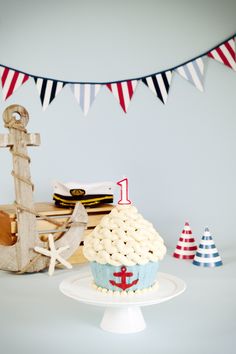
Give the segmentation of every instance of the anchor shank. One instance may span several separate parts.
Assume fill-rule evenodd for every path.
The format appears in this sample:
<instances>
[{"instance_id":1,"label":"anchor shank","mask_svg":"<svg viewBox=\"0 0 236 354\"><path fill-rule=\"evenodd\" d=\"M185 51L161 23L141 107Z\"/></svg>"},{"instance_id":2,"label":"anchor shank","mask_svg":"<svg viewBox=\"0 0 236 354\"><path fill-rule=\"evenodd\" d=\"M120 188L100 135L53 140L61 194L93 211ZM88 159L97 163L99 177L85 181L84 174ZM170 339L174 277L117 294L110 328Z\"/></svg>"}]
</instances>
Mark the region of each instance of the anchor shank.
<instances>
[{"instance_id":1,"label":"anchor shank","mask_svg":"<svg viewBox=\"0 0 236 354\"><path fill-rule=\"evenodd\" d=\"M21 177L27 181L31 181L30 169L28 160L18 155L19 154L27 156L26 133L12 128L10 128L10 134L14 139L14 145L10 148L12 149L13 163L13 174L15 189L15 193L16 203L24 206L29 209L34 209L33 196L33 190L31 185L18 178ZM18 249L18 259L19 269L22 269L30 260L30 249L33 249L35 243L36 233L36 219L35 215L23 210L17 210L17 217L18 227L17 231L18 235L18 241L17 245Z\"/></svg>"}]
</instances>

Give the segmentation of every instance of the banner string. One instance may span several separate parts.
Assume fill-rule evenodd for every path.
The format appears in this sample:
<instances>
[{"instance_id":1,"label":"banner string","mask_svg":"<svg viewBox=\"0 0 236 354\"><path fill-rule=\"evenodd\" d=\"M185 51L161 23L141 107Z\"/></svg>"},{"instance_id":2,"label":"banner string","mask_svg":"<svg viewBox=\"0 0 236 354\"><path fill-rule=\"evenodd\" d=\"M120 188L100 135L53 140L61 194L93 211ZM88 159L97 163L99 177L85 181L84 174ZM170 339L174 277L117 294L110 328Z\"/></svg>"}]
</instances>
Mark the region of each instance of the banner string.
<instances>
[{"instance_id":1,"label":"banner string","mask_svg":"<svg viewBox=\"0 0 236 354\"><path fill-rule=\"evenodd\" d=\"M6 68L10 70L13 70L28 76L32 78L37 79L50 80L54 82L60 82L64 84L64 85L69 84L83 84L96 85L96 84L100 85L104 85L117 83L121 83L129 81L137 80L141 80L151 76L160 74L164 73L168 71L173 71L182 66L186 65L191 62L200 58L207 55L210 52L214 50L219 47L219 46L232 39L236 36L236 33L235 33L229 37L209 50L205 51L205 52L186 61L173 67L164 70L138 77L126 79L118 80L103 82L88 82L72 81L68 81L45 77L36 75L7 66L3 64L0 64L0 67Z\"/></svg>"}]
</instances>

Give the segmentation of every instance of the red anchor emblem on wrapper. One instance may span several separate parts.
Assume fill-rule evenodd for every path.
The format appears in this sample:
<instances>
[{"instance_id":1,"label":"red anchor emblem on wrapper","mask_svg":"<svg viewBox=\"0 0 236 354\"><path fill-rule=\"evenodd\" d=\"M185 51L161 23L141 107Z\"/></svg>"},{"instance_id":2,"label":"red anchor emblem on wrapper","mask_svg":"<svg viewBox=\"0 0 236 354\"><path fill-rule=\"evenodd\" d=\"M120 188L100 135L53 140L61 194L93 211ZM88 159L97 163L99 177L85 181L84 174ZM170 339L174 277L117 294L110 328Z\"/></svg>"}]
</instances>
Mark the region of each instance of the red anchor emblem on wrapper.
<instances>
[{"instance_id":1,"label":"red anchor emblem on wrapper","mask_svg":"<svg viewBox=\"0 0 236 354\"><path fill-rule=\"evenodd\" d=\"M133 275L133 273L131 272L126 272L127 268L124 266L121 267L121 272L115 272L112 274L116 277L120 277L121 278L121 282L119 283L117 283L113 280L109 280L109 281L113 286L121 288L123 290L125 290L129 288L138 283L138 279L135 280L130 283L126 283L126 278L128 277L132 277Z\"/></svg>"}]
</instances>

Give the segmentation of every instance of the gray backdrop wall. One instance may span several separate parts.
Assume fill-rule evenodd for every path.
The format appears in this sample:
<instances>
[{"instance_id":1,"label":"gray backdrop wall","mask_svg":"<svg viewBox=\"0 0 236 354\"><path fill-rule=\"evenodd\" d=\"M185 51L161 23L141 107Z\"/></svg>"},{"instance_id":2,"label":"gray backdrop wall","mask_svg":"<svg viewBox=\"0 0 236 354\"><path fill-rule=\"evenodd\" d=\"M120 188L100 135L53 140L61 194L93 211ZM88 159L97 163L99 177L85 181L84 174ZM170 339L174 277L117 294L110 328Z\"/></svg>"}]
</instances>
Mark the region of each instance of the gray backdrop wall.
<instances>
[{"instance_id":1,"label":"gray backdrop wall","mask_svg":"<svg viewBox=\"0 0 236 354\"><path fill-rule=\"evenodd\" d=\"M87 117L84 117L69 87L65 88L44 113L33 81L25 83L7 102L1 102L0 115L9 104L18 103L26 107L30 114L29 132L40 132L42 142L40 148L29 148L32 159L32 178L36 186L35 201L50 201L52 192L51 181L57 179L62 181L77 180L83 182L110 180L118 181L125 175L130 179L130 198L147 219L151 220L165 239L170 250L174 247L185 220L189 220L196 237L200 237L204 227L208 225L214 234L216 243L223 257L225 250L235 246L235 204L236 192L235 188L236 168L235 164L236 134L235 98L236 86L236 73L212 60L206 64L205 90L203 94L185 80L174 75L167 105L163 105L144 85L140 84L134 96L126 116L110 92L105 89L100 92ZM211 48L235 32L236 1L217 1L58 1L0 0L0 63L34 74L63 80L82 81L108 81L136 77L171 67L187 60ZM0 149L0 194L1 204L14 201L13 184L11 176L11 157L7 149ZM3 123L0 118L0 130L4 133Z\"/></svg>"}]
</instances>

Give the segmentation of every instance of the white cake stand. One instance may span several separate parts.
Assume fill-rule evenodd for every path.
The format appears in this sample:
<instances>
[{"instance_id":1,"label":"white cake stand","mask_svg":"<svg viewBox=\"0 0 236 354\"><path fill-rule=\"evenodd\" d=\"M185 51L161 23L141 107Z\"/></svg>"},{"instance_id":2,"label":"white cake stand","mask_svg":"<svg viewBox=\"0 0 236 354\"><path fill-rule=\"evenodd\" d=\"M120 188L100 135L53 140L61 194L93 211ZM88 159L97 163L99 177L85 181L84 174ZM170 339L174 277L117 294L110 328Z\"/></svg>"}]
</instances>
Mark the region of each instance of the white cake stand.
<instances>
[{"instance_id":1,"label":"white cake stand","mask_svg":"<svg viewBox=\"0 0 236 354\"><path fill-rule=\"evenodd\" d=\"M105 307L104 315L100 325L103 330L116 333L134 333L144 330L146 326L140 307L158 304L169 300L183 293L186 288L186 285L183 280L172 275L164 273L158 273L157 279L159 283L159 287L156 289L141 295L128 295L124 296L120 295L108 295L100 292L92 287L92 275L88 273L79 274L72 276L64 280L60 285L60 291L65 295L76 300L90 305L101 306Z\"/></svg>"}]
</instances>

